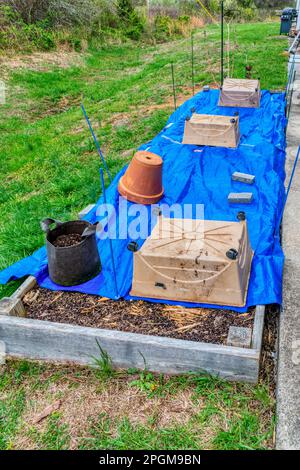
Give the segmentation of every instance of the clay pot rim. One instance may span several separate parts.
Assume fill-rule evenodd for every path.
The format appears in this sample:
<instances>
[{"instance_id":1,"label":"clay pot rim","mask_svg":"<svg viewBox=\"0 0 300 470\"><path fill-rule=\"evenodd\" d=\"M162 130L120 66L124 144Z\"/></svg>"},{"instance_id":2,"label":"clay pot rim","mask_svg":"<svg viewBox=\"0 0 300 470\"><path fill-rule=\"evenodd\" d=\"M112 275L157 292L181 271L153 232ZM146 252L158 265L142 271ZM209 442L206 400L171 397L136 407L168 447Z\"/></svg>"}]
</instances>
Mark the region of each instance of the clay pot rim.
<instances>
[{"instance_id":1,"label":"clay pot rim","mask_svg":"<svg viewBox=\"0 0 300 470\"><path fill-rule=\"evenodd\" d=\"M118 190L122 197L123 197L130 202L138 203L143 205L154 204L160 200L164 193L164 189L162 186L162 190L160 193L153 195L148 196L146 195L142 195L128 190L124 184L123 183L123 177L126 175L123 175L119 181L118 188ZM142 202L145 201L147 202Z\"/></svg>"}]
</instances>

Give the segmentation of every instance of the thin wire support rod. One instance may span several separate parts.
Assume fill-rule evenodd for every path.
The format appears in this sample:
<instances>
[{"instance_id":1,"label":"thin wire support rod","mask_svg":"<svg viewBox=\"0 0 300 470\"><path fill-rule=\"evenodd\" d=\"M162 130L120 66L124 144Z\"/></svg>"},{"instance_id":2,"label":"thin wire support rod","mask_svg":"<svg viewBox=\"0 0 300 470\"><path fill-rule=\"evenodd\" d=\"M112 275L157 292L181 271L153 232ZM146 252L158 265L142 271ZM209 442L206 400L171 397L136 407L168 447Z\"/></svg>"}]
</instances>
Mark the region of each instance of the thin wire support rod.
<instances>
[{"instance_id":1,"label":"thin wire support rod","mask_svg":"<svg viewBox=\"0 0 300 470\"><path fill-rule=\"evenodd\" d=\"M176 91L175 81L174 66L174 65L175 64L171 63L171 67L172 81L173 93L174 105L174 109L176 112L177 108Z\"/></svg>"},{"instance_id":2,"label":"thin wire support rod","mask_svg":"<svg viewBox=\"0 0 300 470\"><path fill-rule=\"evenodd\" d=\"M119 298L118 288L117 283L116 271L115 264L114 256L113 252L112 241L110 237L110 234L108 233L110 249L110 251L112 266L114 281L115 289L116 299ZM107 203L105 186L103 173L103 169L101 168L100 168L100 177L103 195L104 204L106 205Z\"/></svg>"},{"instance_id":3,"label":"thin wire support rod","mask_svg":"<svg viewBox=\"0 0 300 470\"><path fill-rule=\"evenodd\" d=\"M94 132L91 124L83 104L81 104L81 108L87 123L92 136L97 150L100 157L102 161L104 167L109 178L110 182L112 182L112 177L109 170L105 159L103 154L99 143Z\"/></svg>"},{"instance_id":4,"label":"thin wire support rod","mask_svg":"<svg viewBox=\"0 0 300 470\"><path fill-rule=\"evenodd\" d=\"M224 1L222 0L221 3L221 87L223 86L224 78Z\"/></svg>"},{"instance_id":5,"label":"thin wire support rod","mask_svg":"<svg viewBox=\"0 0 300 470\"><path fill-rule=\"evenodd\" d=\"M191 69L192 81L192 85L193 97L195 94L195 84L194 67L194 40L193 31L191 34Z\"/></svg>"}]
</instances>

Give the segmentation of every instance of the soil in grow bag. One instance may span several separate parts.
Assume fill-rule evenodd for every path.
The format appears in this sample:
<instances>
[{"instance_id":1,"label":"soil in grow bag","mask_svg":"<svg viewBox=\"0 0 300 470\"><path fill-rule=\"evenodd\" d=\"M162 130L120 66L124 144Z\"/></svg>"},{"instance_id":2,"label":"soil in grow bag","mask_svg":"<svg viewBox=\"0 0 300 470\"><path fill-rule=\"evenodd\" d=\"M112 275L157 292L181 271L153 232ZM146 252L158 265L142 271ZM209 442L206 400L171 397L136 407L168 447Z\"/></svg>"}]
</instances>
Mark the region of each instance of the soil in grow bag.
<instances>
[{"instance_id":1,"label":"soil in grow bag","mask_svg":"<svg viewBox=\"0 0 300 470\"><path fill-rule=\"evenodd\" d=\"M74 233L70 233L72 234L58 236L53 242L52 244L56 247L66 247L73 246L78 244L82 241L82 237L80 234Z\"/></svg>"},{"instance_id":2,"label":"soil in grow bag","mask_svg":"<svg viewBox=\"0 0 300 470\"><path fill-rule=\"evenodd\" d=\"M241 314L227 310L195 308L188 308L141 301L117 301L86 294L67 292L55 292L40 288L36 288L25 295L23 300L26 311L29 318L82 326L136 333L218 344L226 344L228 333L230 326L236 326L253 328L255 309L249 309L249 313Z\"/></svg>"},{"instance_id":3,"label":"soil in grow bag","mask_svg":"<svg viewBox=\"0 0 300 470\"><path fill-rule=\"evenodd\" d=\"M46 234L46 243L49 275L52 281L59 285L66 286L72 286L84 283L96 276L101 271L101 263L97 247L96 236L97 224L91 224L88 222L80 220L71 221L63 223L51 218L46 218L41 223L41 228Z\"/></svg>"}]
</instances>

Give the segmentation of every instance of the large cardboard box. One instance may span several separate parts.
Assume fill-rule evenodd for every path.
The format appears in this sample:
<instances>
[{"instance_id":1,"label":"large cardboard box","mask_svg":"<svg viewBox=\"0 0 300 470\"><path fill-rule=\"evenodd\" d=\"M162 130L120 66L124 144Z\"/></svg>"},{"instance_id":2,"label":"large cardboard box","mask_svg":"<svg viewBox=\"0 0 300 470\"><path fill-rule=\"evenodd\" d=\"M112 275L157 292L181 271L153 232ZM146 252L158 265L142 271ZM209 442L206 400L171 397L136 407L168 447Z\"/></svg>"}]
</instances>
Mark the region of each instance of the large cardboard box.
<instances>
[{"instance_id":1,"label":"large cardboard box","mask_svg":"<svg viewBox=\"0 0 300 470\"><path fill-rule=\"evenodd\" d=\"M209 220L173 219L159 217L158 222L149 238L145 242L141 249L134 254L134 269L132 289L130 293L132 296L221 305L244 306L246 301L251 265L253 254L249 239L246 221L232 222L213 221Z\"/></svg>"},{"instance_id":2,"label":"large cardboard box","mask_svg":"<svg viewBox=\"0 0 300 470\"><path fill-rule=\"evenodd\" d=\"M246 108L259 108L260 106L261 91L260 86L260 81L251 79L238 79L226 78L220 91L219 106L233 107Z\"/></svg>"},{"instance_id":3,"label":"large cardboard box","mask_svg":"<svg viewBox=\"0 0 300 470\"><path fill-rule=\"evenodd\" d=\"M221 147L235 148L238 146L240 138L239 123L239 116L233 116L207 115L193 114L191 118L185 122L185 126L183 144L202 145Z\"/></svg>"}]
</instances>

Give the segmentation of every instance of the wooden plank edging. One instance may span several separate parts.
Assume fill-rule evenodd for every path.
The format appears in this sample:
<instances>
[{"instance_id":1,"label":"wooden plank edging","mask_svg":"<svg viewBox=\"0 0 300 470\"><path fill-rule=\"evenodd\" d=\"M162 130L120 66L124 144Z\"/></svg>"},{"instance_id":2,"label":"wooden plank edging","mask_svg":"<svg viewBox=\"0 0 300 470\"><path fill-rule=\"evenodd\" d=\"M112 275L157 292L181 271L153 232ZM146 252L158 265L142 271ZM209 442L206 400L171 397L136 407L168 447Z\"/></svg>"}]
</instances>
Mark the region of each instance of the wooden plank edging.
<instances>
[{"instance_id":1,"label":"wooden plank edging","mask_svg":"<svg viewBox=\"0 0 300 470\"><path fill-rule=\"evenodd\" d=\"M258 368L258 354L255 350L196 342L117 331L63 324L33 319L2 316L0 320L0 339L6 342L7 356L44 360L52 362L73 362L84 365L93 365L93 357L100 357L97 341L110 356L115 367L127 368L132 367L144 369L146 360L146 368L151 371L173 374L192 372L205 372L231 380L254 382L257 380Z\"/></svg>"},{"instance_id":2,"label":"wooden plank edging","mask_svg":"<svg viewBox=\"0 0 300 470\"><path fill-rule=\"evenodd\" d=\"M261 352L263 337L263 333L265 314L265 306L263 305L259 305L256 307L255 316L253 329L252 338L252 348L256 350L260 353Z\"/></svg>"},{"instance_id":3,"label":"wooden plank edging","mask_svg":"<svg viewBox=\"0 0 300 470\"><path fill-rule=\"evenodd\" d=\"M18 298L22 299L26 294L27 293L35 286L37 282L35 277L33 276L29 276L21 285L11 296L11 298Z\"/></svg>"}]
</instances>

